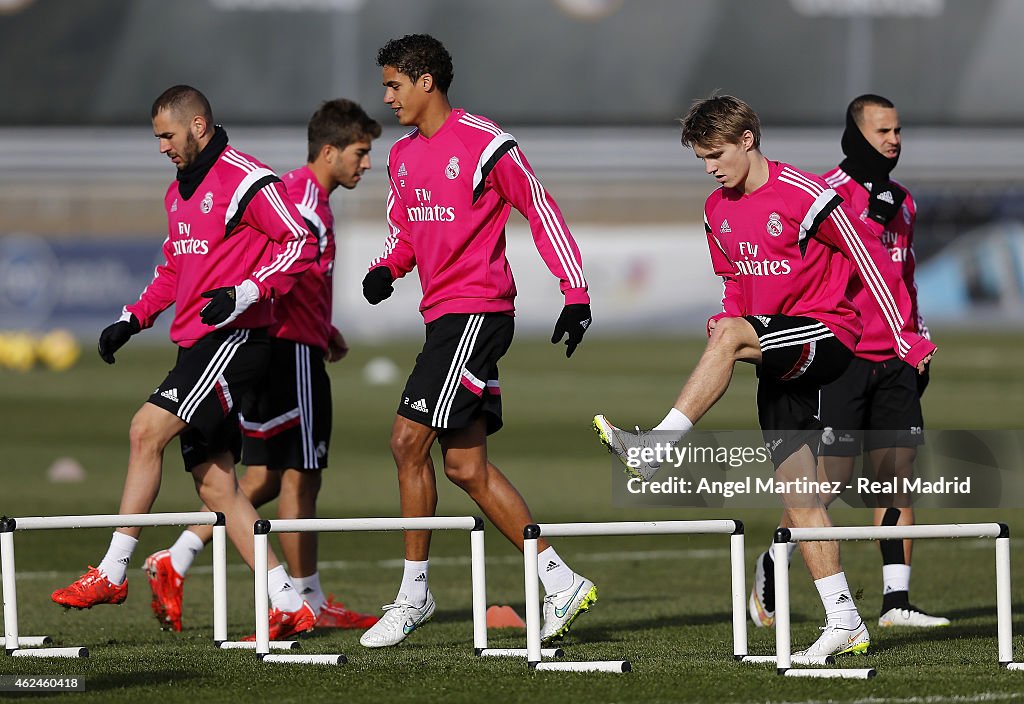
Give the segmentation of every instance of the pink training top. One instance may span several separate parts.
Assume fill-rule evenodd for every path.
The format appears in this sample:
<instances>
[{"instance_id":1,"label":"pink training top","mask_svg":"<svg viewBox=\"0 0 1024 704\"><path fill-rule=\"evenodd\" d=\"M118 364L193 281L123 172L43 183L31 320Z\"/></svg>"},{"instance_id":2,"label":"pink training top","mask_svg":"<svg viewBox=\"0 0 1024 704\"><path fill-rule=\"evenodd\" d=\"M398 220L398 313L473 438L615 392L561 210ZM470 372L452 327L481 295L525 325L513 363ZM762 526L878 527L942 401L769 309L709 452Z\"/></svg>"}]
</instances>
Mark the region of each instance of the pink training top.
<instances>
[{"instance_id":1,"label":"pink training top","mask_svg":"<svg viewBox=\"0 0 1024 704\"><path fill-rule=\"evenodd\" d=\"M723 313L713 317L780 314L809 317L824 323L844 345L853 351L863 328L859 314L846 293L852 269L862 279L889 332L890 342L898 356L914 366L936 348L914 330L910 320L911 298L884 248L859 219L851 219L841 205L843 199L819 177L783 163L768 161L769 177L765 184L749 195L735 189L719 188L708 197L705 206L705 224L714 271L724 279Z\"/></svg>"},{"instance_id":2,"label":"pink training top","mask_svg":"<svg viewBox=\"0 0 1024 704\"><path fill-rule=\"evenodd\" d=\"M170 330L171 341L188 348L216 328L201 322L200 310L210 301L199 294L210 289L237 285L249 278L259 289L260 299L226 327L235 329L268 327L273 321L270 297L284 295L293 285L297 276L310 266L316 258L316 240L308 231L279 178L264 165L252 157L227 147L216 160L191 198L187 200L180 195L176 181L169 186L165 198L169 230L163 248L166 262L156 268L154 279L142 293L139 301L124 308L137 317L143 328L149 328L161 312L175 304L175 317Z\"/></svg>"},{"instance_id":3,"label":"pink training top","mask_svg":"<svg viewBox=\"0 0 1024 704\"><path fill-rule=\"evenodd\" d=\"M862 185L838 167L824 175L826 183L842 197L849 213L858 214L860 219L888 251L891 260L900 272L911 301L911 329L927 338L929 334L918 306L917 289L914 277L916 261L913 249L913 238L916 219L916 205L908 190L899 183L892 182L906 194L899 213L884 226L866 217L871 185ZM891 337L886 323L870 299L870 294L858 277L852 277L847 294L861 312L863 331L855 351L857 356L872 361L882 361L894 357Z\"/></svg>"},{"instance_id":4,"label":"pink training top","mask_svg":"<svg viewBox=\"0 0 1024 704\"><path fill-rule=\"evenodd\" d=\"M334 221L327 191L321 186L307 165L284 174L283 179L289 197L318 241L319 259L300 276L290 292L274 301L274 313L276 321L268 330L272 336L297 342L326 351L329 339L333 333L332 316L332 281L336 249L333 227Z\"/></svg>"},{"instance_id":5,"label":"pink training top","mask_svg":"<svg viewBox=\"0 0 1024 704\"><path fill-rule=\"evenodd\" d=\"M449 313L513 312L516 287L505 252L505 225L513 206L528 219L535 244L548 269L558 278L566 304L590 302L579 250L558 208L539 181L513 137L488 119L455 109L437 133L428 138L415 129L394 143L388 156L389 193L386 207L390 232L383 253L369 267L387 266L396 280L418 266L423 295L419 309L427 323Z\"/></svg>"}]
</instances>

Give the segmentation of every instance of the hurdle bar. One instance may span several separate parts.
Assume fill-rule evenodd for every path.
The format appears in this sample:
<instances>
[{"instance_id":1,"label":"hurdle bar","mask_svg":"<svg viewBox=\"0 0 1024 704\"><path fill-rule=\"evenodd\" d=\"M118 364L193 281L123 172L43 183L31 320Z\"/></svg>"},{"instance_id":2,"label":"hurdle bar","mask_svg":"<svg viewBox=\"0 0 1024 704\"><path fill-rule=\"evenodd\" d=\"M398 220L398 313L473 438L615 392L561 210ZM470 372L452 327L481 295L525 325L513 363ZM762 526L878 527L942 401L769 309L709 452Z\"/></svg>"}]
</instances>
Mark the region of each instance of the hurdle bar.
<instances>
[{"instance_id":1,"label":"hurdle bar","mask_svg":"<svg viewBox=\"0 0 1024 704\"><path fill-rule=\"evenodd\" d=\"M344 654L315 655L271 654L269 644L269 604L267 566L270 533L295 532L366 532L420 530L463 530L470 531L473 629L474 648L477 652L487 649L484 532L482 519L474 516L460 517L359 518L337 519L323 519L259 520L254 524L255 582L256 656L261 662L297 664L343 664L348 661Z\"/></svg>"},{"instance_id":2,"label":"hurdle bar","mask_svg":"<svg viewBox=\"0 0 1024 704\"><path fill-rule=\"evenodd\" d=\"M14 542L15 531L87 528L105 528L192 525L213 525L213 571L214 643L226 640L227 627L225 525L224 515L219 512L187 512L182 513L122 514L6 518L0 520L0 569L2 575L4 622L4 647L7 655L18 657L50 657L83 658L90 656L86 647L22 647L49 644L48 636L19 637Z\"/></svg>"},{"instance_id":3,"label":"hurdle bar","mask_svg":"<svg viewBox=\"0 0 1024 704\"><path fill-rule=\"evenodd\" d=\"M868 526L801 528L778 528L774 534L773 552L776 600L776 638L777 672L781 676L801 677L867 679L876 675L875 668L805 669L792 668L791 648L789 576L787 543L806 541L965 538L995 538L998 658L1000 666L1010 670L1024 670L1024 663L1013 663L1009 527L1001 523L978 523L974 524L943 524L900 526Z\"/></svg>"},{"instance_id":4,"label":"hurdle bar","mask_svg":"<svg viewBox=\"0 0 1024 704\"><path fill-rule=\"evenodd\" d=\"M632 671L629 660L560 662L543 662L540 635L540 619L537 559L537 540L542 537L612 536L671 534L730 534L730 552L733 628L733 655L738 659L746 656L747 645L744 558L744 528L741 521L729 519L700 521L614 522L532 524L524 528L524 562L527 626L527 664L530 669L544 671L609 672L621 673Z\"/></svg>"}]
</instances>

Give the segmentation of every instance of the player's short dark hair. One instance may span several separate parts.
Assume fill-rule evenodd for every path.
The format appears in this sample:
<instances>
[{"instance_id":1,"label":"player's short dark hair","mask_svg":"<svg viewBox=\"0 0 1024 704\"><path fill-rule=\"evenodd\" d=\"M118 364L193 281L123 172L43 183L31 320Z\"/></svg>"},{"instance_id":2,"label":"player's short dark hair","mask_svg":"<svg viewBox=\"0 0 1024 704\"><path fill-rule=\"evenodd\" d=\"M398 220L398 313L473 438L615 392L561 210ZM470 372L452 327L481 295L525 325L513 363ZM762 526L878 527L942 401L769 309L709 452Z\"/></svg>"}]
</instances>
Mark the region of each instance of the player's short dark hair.
<instances>
[{"instance_id":1,"label":"player's short dark hair","mask_svg":"<svg viewBox=\"0 0 1024 704\"><path fill-rule=\"evenodd\" d=\"M742 100L733 96L713 94L707 98L695 100L687 113L680 121L682 128L681 143L688 148L696 145L705 147L725 143L736 144L740 142L744 132L748 130L753 134L755 149L760 147L760 122L758 116L751 106Z\"/></svg>"},{"instance_id":2,"label":"player's short dark hair","mask_svg":"<svg viewBox=\"0 0 1024 704\"><path fill-rule=\"evenodd\" d=\"M853 99L847 108L848 114L852 116L857 125L860 126L862 122L864 109L869 106L885 108L895 108L895 105L888 99L882 96L875 94L863 94Z\"/></svg>"},{"instance_id":3,"label":"player's short dark hair","mask_svg":"<svg viewBox=\"0 0 1024 704\"><path fill-rule=\"evenodd\" d=\"M325 145L332 145L342 150L357 141L370 141L381 136L381 125L367 114L359 104L347 99L339 98L323 102L309 121L307 131L308 152L307 161L312 163Z\"/></svg>"},{"instance_id":4,"label":"player's short dark hair","mask_svg":"<svg viewBox=\"0 0 1024 704\"><path fill-rule=\"evenodd\" d=\"M154 119L160 110L167 110L187 121L197 114L204 117L208 125L213 126L213 115L211 106L207 98L196 88L186 85L175 85L164 91L153 103L150 117Z\"/></svg>"},{"instance_id":5,"label":"player's short dark hair","mask_svg":"<svg viewBox=\"0 0 1024 704\"><path fill-rule=\"evenodd\" d=\"M447 94L454 76L454 71L451 56L442 43L430 35L422 34L410 34L398 39L390 39L379 51L377 57L377 65L382 67L391 66L414 81L429 73L442 93Z\"/></svg>"}]
</instances>

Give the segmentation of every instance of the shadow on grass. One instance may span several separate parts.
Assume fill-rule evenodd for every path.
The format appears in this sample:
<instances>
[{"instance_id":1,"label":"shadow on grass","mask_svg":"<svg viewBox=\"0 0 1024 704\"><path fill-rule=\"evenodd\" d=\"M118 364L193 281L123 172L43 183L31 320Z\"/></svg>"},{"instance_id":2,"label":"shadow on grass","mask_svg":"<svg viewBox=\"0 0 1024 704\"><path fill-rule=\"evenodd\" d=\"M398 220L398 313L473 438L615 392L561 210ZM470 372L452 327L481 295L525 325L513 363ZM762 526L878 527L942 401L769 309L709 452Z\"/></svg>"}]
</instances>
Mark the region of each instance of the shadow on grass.
<instances>
[{"instance_id":1,"label":"shadow on grass","mask_svg":"<svg viewBox=\"0 0 1024 704\"><path fill-rule=\"evenodd\" d=\"M92 691L128 690L146 686L172 685L177 687L186 680L199 680L204 678L203 674L189 669L173 670L166 669L153 671L138 671L116 674L112 673L92 674L87 675L87 690Z\"/></svg>"}]
</instances>

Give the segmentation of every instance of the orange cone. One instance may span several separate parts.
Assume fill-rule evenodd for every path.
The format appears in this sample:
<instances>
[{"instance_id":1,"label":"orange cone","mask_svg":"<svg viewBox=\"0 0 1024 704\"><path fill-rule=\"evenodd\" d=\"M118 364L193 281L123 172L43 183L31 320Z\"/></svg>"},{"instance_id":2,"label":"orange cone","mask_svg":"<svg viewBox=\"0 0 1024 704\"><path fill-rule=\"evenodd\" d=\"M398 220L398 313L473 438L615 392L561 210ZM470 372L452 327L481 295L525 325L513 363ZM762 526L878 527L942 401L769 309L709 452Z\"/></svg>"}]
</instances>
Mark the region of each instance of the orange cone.
<instances>
[{"instance_id":1,"label":"orange cone","mask_svg":"<svg viewBox=\"0 0 1024 704\"><path fill-rule=\"evenodd\" d=\"M512 607L507 605L500 606L492 605L487 609L486 616L486 624L488 628L514 628L525 629L525 623Z\"/></svg>"}]
</instances>

